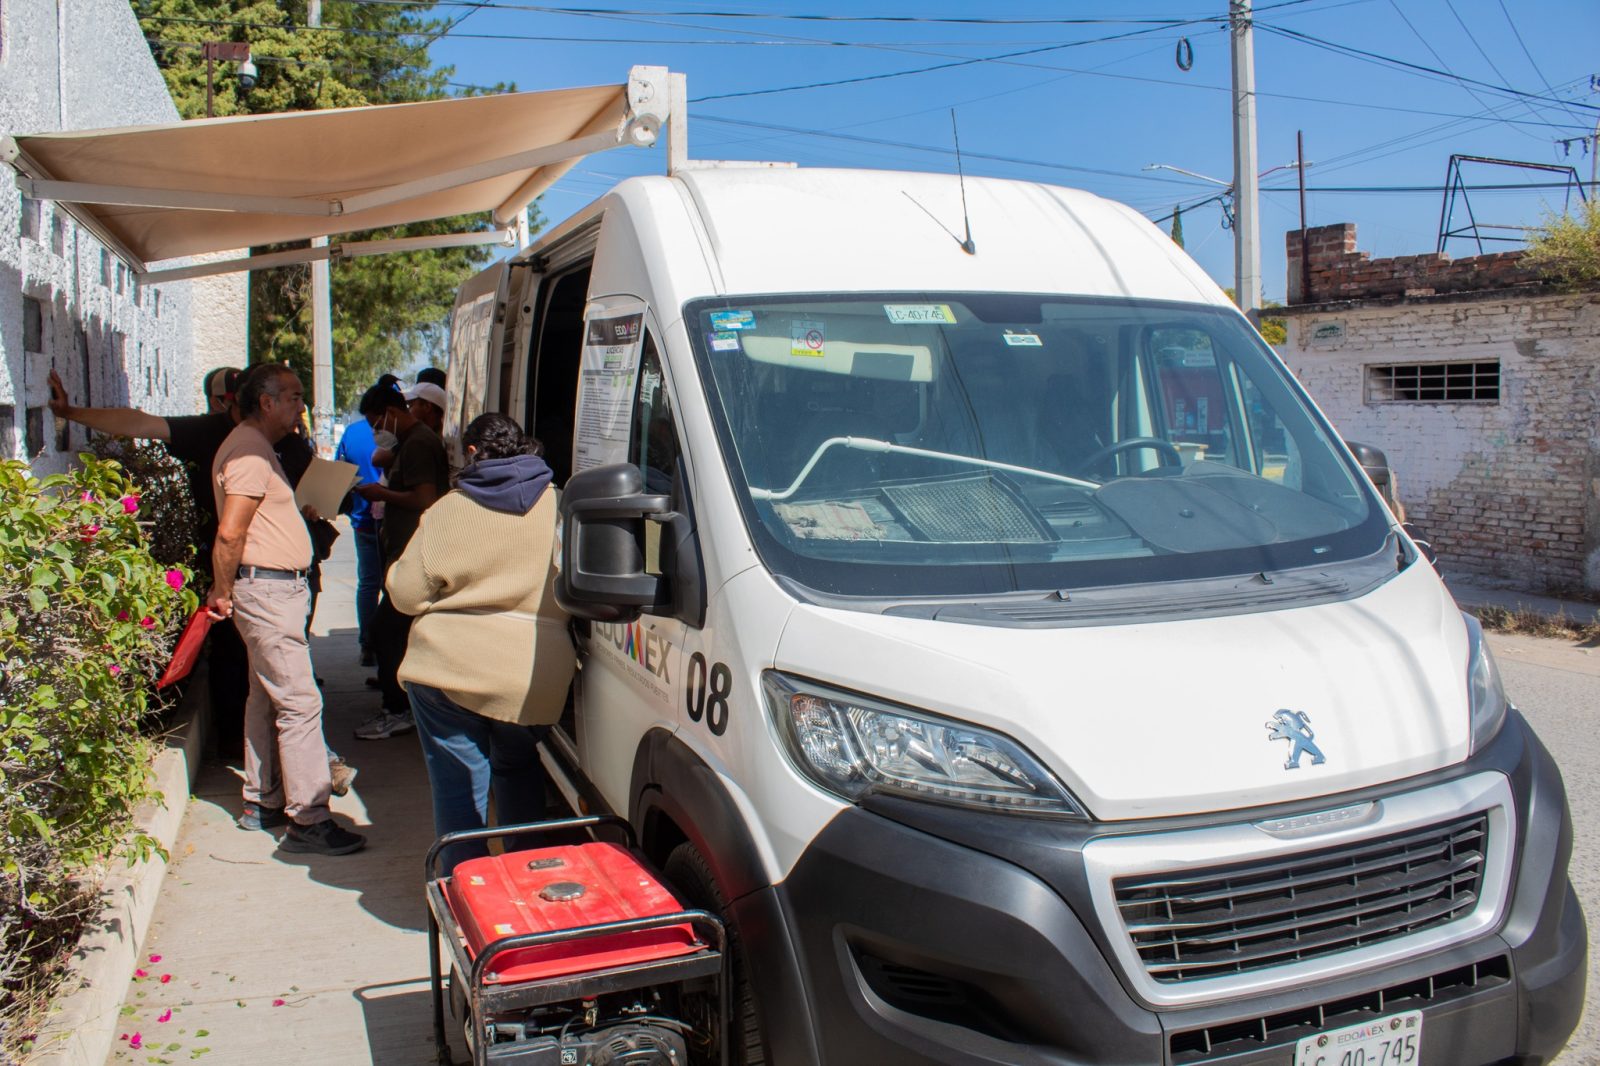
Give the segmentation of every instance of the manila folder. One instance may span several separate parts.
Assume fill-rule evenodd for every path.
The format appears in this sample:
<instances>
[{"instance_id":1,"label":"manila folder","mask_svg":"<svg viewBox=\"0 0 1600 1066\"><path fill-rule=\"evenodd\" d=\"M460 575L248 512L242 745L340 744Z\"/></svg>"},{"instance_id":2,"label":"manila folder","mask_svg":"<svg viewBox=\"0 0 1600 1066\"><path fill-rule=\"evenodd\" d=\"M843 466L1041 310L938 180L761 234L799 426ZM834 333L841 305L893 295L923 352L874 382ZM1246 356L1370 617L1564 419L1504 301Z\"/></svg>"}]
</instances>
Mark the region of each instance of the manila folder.
<instances>
[{"instance_id":1,"label":"manila folder","mask_svg":"<svg viewBox=\"0 0 1600 1066\"><path fill-rule=\"evenodd\" d=\"M315 457L303 475L295 491L295 502L298 507L312 506L320 517L331 520L337 515L342 500L359 479L359 468L352 463Z\"/></svg>"}]
</instances>

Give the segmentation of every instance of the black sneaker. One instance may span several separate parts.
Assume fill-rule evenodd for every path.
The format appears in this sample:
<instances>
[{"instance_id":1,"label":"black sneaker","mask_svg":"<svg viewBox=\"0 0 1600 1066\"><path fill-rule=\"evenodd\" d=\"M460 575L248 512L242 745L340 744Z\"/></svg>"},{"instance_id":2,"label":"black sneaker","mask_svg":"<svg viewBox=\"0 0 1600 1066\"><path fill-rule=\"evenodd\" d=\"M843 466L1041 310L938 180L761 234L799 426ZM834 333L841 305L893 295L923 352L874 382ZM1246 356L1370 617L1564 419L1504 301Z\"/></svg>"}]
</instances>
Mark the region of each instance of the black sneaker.
<instances>
[{"instance_id":1,"label":"black sneaker","mask_svg":"<svg viewBox=\"0 0 1600 1066\"><path fill-rule=\"evenodd\" d=\"M362 849L366 843L365 837L343 829L330 818L310 825L290 824L279 846L282 851L300 853L315 853L329 855L346 855Z\"/></svg>"},{"instance_id":2,"label":"black sneaker","mask_svg":"<svg viewBox=\"0 0 1600 1066\"><path fill-rule=\"evenodd\" d=\"M266 807L255 803L245 802L242 811L236 822L242 830L256 831L283 826L288 820L282 807Z\"/></svg>"}]
</instances>

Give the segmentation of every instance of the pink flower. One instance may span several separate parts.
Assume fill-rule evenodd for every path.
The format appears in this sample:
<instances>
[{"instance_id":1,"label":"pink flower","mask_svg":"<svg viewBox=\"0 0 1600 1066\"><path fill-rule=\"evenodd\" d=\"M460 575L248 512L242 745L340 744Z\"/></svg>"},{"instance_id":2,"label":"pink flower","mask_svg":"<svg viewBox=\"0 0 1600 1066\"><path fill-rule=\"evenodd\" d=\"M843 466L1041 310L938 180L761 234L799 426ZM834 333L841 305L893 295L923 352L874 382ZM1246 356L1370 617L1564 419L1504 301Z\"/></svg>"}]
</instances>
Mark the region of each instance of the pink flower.
<instances>
[{"instance_id":1,"label":"pink flower","mask_svg":"<svg viewBox=\"0 0 1600 1066\"><path fill-rule=\"evenodd\" d=\"M148 971L141 968L136 968L134 975L135 979L141 979L149 976Z\"/></svg>"},{"instance_id":2,"label":"pink flower","mask_svg":"<svg viewBox=\"0 0 1600 1066\"><path fill-rule=\"evenodd\" d=\"M169 983L172 975L169 973L160 974L159 982L163 984Z\"/></svg>"},{"instance_id":3,"label":"pink flower","mask_svg":"<svg viewBox=\"0 0 1600 1066\"><path fill-rule=\"evenodd\" d=\"M174 591L182 589L185 583L185 579L183 573L176 569L170 569L165 572L165 581Z\"/></svg>"},{"instance_id":4,"label":"pink flower","mask_svg":"<svg viewBox=\"0 0 1600 1066\"><path fill-rule=\"evenodd\" d=\"M89 524L81 527L79 536L81 541L85 543L89 543L102 528L97 524Z\"/></svg>"},{"instance_id":5,"label":"pink flower","mask_svg":"<svg viewBox=\"0 0 1600 1066\"><path fill-rule=\"evenodd\" d=\"M116 616L116 621L127 621L129 618L129 613L125 610L121 610Z\"/></svg>"},{"instance_id":6,"label":"pink flower","mask_svg":"<svg viewBox=\"0 0 1600 1066\"><path fill-rule=\"evenodd\" d=\"M134 1032L129 1039L130 1048L137 1050L142 1047L142 1035L138 1032Z\"/></svg>"},{"instance_id":7,"label":"pink flower","mask_svg":"<svg viewBox=\"0 0 1600 1066\"><path fill-rule=\"evenodd\" d=\"M81 502L93 502L95 498L91 492L85 490L80 497Z\"/></svg>"},{"instance_id":8,"label":"pink flower","mask_svg":"<svg viewBox=\"0 0 1600 1066\"><path fill-rule=\"evenodd\" d=\"M156 1021L159 1023L165 1023L170 1021L173 1012L171 1008L169 1008L157 1017Z\"/></svg>"},{"instance_id":9,"label":"pink flower","mask_svg":"<svg viewBox=\"0 0 1600 1066\"><path fill-rule=\"evenodd\" d=\"M140 497L136 494L132 494L127 496L122 497L120 501L123 507L125 514L135 514L138 510L140 501Z\"/></svg>"},{"instance_id":10,"label":"pink flower","mask_svg":"<svg viewBox=\"0 0 1600 1066\"><path fill-rule=\"evenodd\" d=\"M117 664L113 663L108 668L110 675L114 677L119 675L121 672L121 667Z\"/></svg>"},{"instance_id":11,"label":"pink flower","mask_svg":"<svg viewBox=\"0 0 1600 1066\"><path fill-rule=\"evenodd\" d=\"M139 624L142 628L149 629L154 628L155 624L153 617L147 615L142 617Z\"/></svg>"},{"instance_id":12,"label":"pink flower","mask_svg":"<svg viewBox=\"0 0 1600 1066\"><path fill-rule=\"evenodd\" d=\"M279 1007L285 1005L285 1000L280 998L272 1000L272 1007Z\"/></svg>"},{"instance_id":13,"label":"pink flower","mask_svg":"<svg viewBox=\"0 0 1600 1066\"><path fill-rule=\"evenodd\" d=\"M158 963L162 960L162 956L158 954L151 954L148 959L151 964Z\"/></svg>"}]
</instances>

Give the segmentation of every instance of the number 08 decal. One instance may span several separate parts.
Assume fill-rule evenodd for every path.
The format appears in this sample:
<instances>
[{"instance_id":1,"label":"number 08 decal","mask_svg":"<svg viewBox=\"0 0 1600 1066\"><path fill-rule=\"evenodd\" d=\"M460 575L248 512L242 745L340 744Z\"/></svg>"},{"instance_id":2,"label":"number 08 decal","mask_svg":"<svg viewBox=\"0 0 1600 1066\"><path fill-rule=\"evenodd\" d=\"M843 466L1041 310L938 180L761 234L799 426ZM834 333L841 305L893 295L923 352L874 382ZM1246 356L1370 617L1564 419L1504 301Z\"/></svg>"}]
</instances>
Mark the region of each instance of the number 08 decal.
<instances>
[{"instance_id":1,"label":"number 08 decal","mask_svg":"<svg viewBox=\"0 0 1600 1066\"><path fill-rule=\"evenodd\" d=\"M705 656L699 651L692 653L686 677L686 708L691 721L699 722L704 718L706 726L714 735L721 736L727 730L729 707L728 700L731 690L731 672L725 663L717 662L708 666Z\"/></svg>"}]
</instances>

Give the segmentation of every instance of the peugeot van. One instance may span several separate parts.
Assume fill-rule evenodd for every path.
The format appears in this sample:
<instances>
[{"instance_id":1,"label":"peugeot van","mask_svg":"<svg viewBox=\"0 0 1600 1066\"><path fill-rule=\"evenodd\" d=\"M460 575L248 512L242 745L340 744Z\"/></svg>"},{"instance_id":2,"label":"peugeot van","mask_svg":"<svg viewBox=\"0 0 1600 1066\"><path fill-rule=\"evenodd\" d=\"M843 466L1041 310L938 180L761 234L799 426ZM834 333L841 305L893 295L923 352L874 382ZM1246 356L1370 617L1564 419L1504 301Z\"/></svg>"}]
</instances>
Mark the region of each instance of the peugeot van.
<instances>
[{"instance_id":1,"label":"peugeot van","mask_svg":"<svg viewBox=\"0 0 1600 1066\"><path fill-rule=\"evenodd\" d=\"M452 327L450 426L492 409L514 415L542 441L562 494L560 599L575 618L582 670L548 756L575 805L625 814L650 856L687 900L724 914L736 939L733 1061L748 1064L1270 1064L1274 1066L1451 1066L1546 1062L1564 1045L1584 1004L1586 923L1567 875L1572 828L1557 766L1503 692L1491 651L1315 404L1216 285L1166 236L1129 208L1079 191L1021 182L903 173L718 166L632 179L463 288Z\"/></svg>"}]
</instances>

